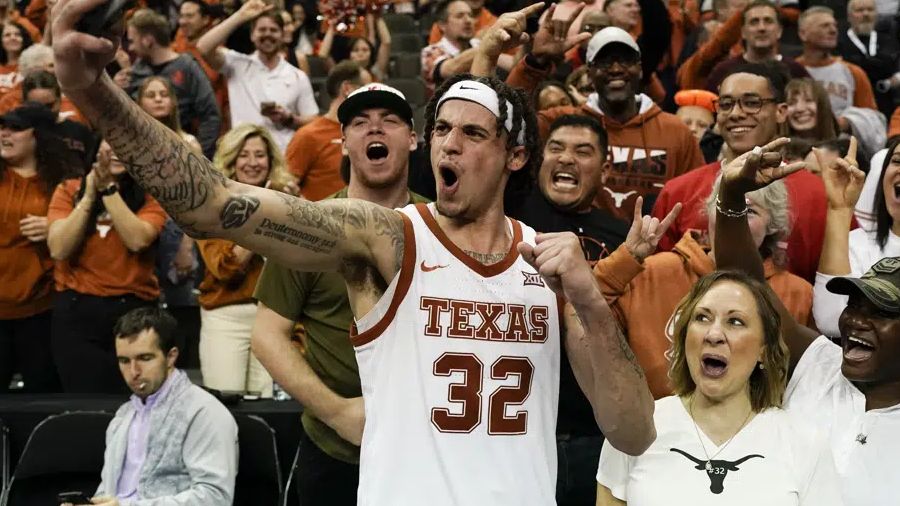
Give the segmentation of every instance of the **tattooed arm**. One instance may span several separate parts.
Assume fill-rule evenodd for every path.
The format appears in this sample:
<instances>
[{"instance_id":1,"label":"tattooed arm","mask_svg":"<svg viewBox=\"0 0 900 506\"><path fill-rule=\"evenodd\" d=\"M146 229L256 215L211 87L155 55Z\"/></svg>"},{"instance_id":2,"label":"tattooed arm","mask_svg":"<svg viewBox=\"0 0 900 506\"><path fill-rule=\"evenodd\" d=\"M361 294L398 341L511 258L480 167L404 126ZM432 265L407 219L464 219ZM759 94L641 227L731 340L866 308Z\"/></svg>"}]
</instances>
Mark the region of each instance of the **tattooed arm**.
<instances>
[{"instance_id":1,"label":"tattooed arm","mask_svg":"<svg viewBox=\"0 0 900 506\"><path fill-rule=\"evenodd\" d=\"M103 0L61 0L53 15L55 61L60 71L58 78L67 95L103 136L137 182L160 202L172 218L192 237L218 237L228 239L286 266L301 270L334 271L351 261L375 266L384 280L390 280L398 270L403 248L403 223L400 214L363 201L347 200L313 203L273 191L241 184L227 179L176 134L151 118L113 82L103 69L115 54L115 43L77 32L73 28L82 15Z\"/></svg>"},{"instance_id":2,"label":"tattooed arm","mask_svg":"<svg viewBox=\"0 0 900 506\"><path fill-rule=\"evenodd\" d=\"M568 301L563 314L566 329L565 348L579 385L591 403L596 421L609 442L619 450L630 455L641 455L655 439L655 428L653 420L654 402L642 370L607 304L584 257L578 239L571 233L537 234L535 247L523 242L518 248L524 259L536 268L550 288Z\"/></svg>"}]
</instances>

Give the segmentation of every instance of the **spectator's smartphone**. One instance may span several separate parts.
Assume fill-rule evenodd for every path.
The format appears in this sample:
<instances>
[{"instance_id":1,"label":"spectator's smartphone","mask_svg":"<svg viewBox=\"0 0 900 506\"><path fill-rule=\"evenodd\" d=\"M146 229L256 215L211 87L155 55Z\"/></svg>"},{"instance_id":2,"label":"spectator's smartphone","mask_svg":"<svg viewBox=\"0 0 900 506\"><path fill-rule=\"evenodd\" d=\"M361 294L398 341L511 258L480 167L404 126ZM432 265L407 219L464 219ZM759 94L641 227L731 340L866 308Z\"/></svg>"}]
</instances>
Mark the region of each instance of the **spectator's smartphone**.
<instances>
[{"instance_id":1,"label":"spectator's smartphone","mask_svg":"<svg viewBox=\"0 0 900 506\"><path fill-rule=\"evenodd\" d=\"M114 26L121 21L124 15L125 11L134 6L134 0L108 0L107 2L96 7L86 14L79 22L77 26L78 31L100 37L111 33Z\"/></svg>"},{"instance_id":2,"label":"spectator's smartphone","mask_svg":"<svg viewBox=\"0 0 900 506\"><path fill-rule=\"evenodd\" d=\"M70 503L75 505L92 504L91 496L80 491L70 491L68 492L62 492L58 494L58 504Z\"/></svg>"}]
</instances>

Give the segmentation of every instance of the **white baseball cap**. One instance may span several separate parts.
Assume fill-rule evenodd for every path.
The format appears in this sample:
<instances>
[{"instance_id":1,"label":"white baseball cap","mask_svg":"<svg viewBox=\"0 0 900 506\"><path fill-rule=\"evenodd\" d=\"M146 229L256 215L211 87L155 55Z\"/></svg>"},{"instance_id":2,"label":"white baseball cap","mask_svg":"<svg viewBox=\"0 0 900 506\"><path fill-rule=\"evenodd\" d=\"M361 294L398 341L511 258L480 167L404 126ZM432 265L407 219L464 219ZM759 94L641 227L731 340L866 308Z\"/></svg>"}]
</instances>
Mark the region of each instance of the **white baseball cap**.
<instances>
[{"instance_id":1,"label":"white baseball cap","mask_svg":"<svg viewBox=\"0 0 900 506\"><path fill-rule=\"evenodd\" d=\"M395 113L412 126L413 122L413 111L404 94L395 88L381 83L374 83L364 86L350 93L347 98L338 108L338 119L342 125L346 125L355 116L364 110L372 108L385 108Z\"/></svg>"},{"instance_id":2,"label":"white baseball cap","mask_svg":"<svg viewBox=\"0 0 900 506\"><path fill-rule=\"evenodd\" d=\"M586 54L587 62L592 62L596 55L605 47L610 44L617 43L624 44L640 54L641 51L633 36L621 28L615 27L607 27L595 33L588 43Z\"/></svg>"}]
</instances>

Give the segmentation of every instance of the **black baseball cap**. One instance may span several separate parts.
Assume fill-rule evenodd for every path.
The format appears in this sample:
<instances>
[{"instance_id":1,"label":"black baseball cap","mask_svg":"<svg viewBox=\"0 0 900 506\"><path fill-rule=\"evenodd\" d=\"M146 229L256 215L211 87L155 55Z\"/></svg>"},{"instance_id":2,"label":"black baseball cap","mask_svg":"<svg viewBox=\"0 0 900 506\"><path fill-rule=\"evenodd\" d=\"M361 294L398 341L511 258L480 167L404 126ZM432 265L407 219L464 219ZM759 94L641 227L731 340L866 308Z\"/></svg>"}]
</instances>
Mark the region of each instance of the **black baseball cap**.
<instances>
[{"instance_id":1,"label":"black baseball cap","mask_svg":"<svg viewBox=\"0 0 900 506\"><path fill-rule=\"evenodd\" d=\"M874 264L868 272L859 278L849 277L835 277L827 283L826 287L830 292L843 295L861 294L881 310L900 315L900 257L887 257Z\"/></svg>"},{"instance_id":2,"label":"black baseball cap","mask_svg":"<svg viewBox=\"0 0 900 506\"><path fill-rule=\"evenodd\" d=\"M57 121L57 115L44 105L36 102L27 102L22 105L5 114L0 117L0 125L16 129L40 128L53 127Z\"/></svg>"},{"instance_id":3,"label":"black baseball cap","mask_svg":"<svg viewBox=\"0 0 900 506\"><path fill-rule=\"evenodd\" d=\"M362 87L352 92L338 108L338 118L342 126L346 126L352 118L364 110L372 108L385 108L397 114L412 127L413 123L413 111L404 94L395 88L379 83L373 83Z\"/></svg>"}]
</instances>

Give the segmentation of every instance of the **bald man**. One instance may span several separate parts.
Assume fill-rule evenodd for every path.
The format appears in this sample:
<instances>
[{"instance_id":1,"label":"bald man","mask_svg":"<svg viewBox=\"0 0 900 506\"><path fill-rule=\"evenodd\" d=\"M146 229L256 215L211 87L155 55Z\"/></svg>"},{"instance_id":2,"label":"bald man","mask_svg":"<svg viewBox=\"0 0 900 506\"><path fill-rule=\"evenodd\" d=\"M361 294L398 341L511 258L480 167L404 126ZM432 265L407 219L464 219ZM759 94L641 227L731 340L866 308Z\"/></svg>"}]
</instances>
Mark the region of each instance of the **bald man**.
<instances>
[{"instance_id":1,"label":"bald man","mask_svg":"<svg viewBox=\"0 0 900 506\"><path fill-rule=\"evenodd\" d=\"M887 26L876 29L878 14L875 0L851 0L846 7L850 28L839 33L838 52L845 61L855 64L864 70L874 89L874 95L879 110L889 118L896 106L900 104L897 98L900 84L900 45L895 35L890 32Z\"/></svg>"}]
</instances>

